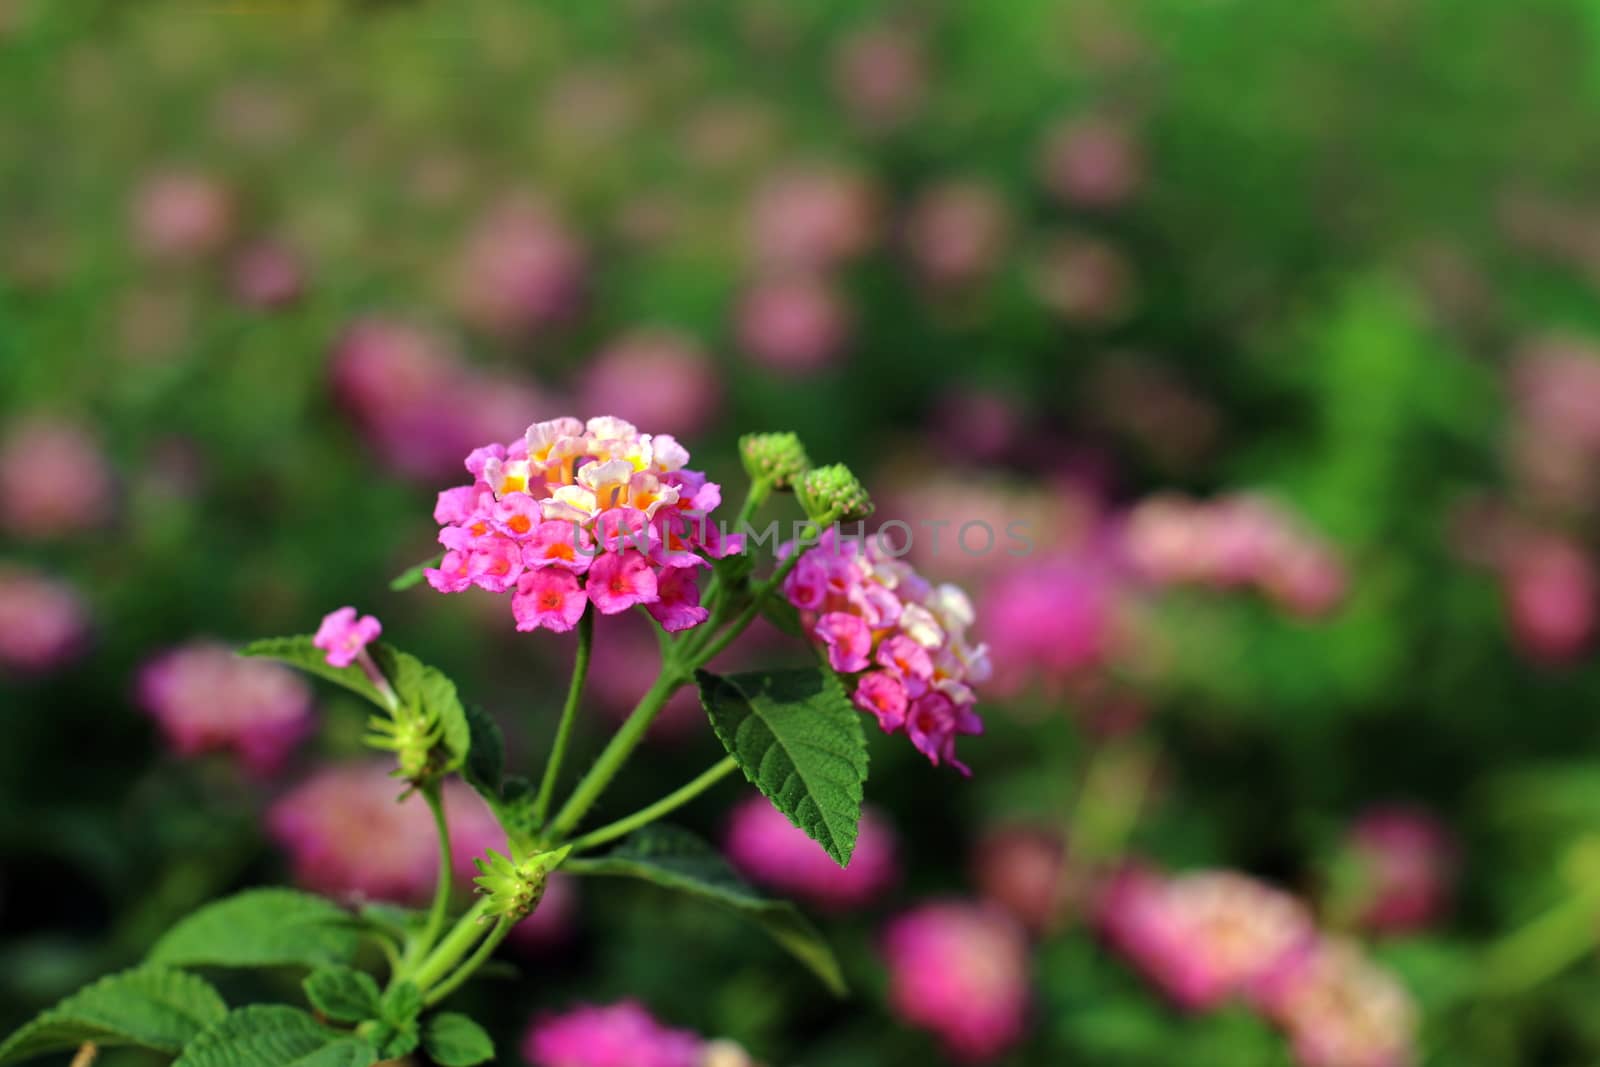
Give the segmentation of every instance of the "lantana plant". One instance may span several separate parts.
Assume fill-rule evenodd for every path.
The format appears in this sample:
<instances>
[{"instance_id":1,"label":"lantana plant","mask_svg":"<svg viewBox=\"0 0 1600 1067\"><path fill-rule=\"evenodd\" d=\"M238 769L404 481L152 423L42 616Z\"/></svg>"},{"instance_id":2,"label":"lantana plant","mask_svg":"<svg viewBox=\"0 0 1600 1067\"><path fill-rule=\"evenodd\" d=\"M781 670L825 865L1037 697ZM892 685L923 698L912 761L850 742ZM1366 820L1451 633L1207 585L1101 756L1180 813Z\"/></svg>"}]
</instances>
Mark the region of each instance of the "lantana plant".
<instances>
[{"instance_id":1,"label":"lantana plant","mask_svg":"<svg viewBox=\"0 0 1600 1067\"><path fill-rule=\"evenodd\" d=\"M0 1065L82 1045L135 1045L174 1055L178 1067L363 1067L419 1049L441 1067L465 1067L494 1059L492 1040L470 1017L440 1009L480 969L517 923L536 911L551 873L639 878L742 913L762 926L836 994L845 992L841 972L825 940L791 903L765 897L740 879L712 846L663 819L735 771L843 867L856 846L868 763L864 711L888 733L903 732L935 765L954 765L957 736L980 732L972 687L988 675L987 650L966 640L972 609L958 589L931 585L879 544L842 535L839 524L863 521L873 504L854 474L840 465L813 468L794 434L756 434L740 441L749 486L734 522L715 519L722 497L677 441L614 418L561 419L533 424L522 440L475 450L465 461L472 483L441 492L435 512L443 554L396 580L451 594L474 586L507 596L517 630L577 631L578 645L565 700L538 779L507 772L500 728L440 671L380 640L381 623L346 606L329 614L314 634L257 641L242 654L283 661L350 690L373 704L367 743L393 755L396 794L420 794L432 812L440 858L437 885L429 907L353 906L286 888L256 888L207 904L158 940L142 965L96 982L32 1021L0 1045ZM661 650L658 675L585 773L570 783L564 760L583 701L596 615L640 610L654 622ZM656 801L612 823L591 827L588 817L672 695L693 684L727 757ZM453 775L483 796L505 839L477 859L476 902L453 915L452 846L444 801ZM705 667L761 615L813 646L816 665L721 676ZM283 1004L230 1006L196 969L303 967L305 1007ZM769 567L758 566L744 542L756 514L776 491L793 491L806 517Z\"/></svg>"}]
</instances>

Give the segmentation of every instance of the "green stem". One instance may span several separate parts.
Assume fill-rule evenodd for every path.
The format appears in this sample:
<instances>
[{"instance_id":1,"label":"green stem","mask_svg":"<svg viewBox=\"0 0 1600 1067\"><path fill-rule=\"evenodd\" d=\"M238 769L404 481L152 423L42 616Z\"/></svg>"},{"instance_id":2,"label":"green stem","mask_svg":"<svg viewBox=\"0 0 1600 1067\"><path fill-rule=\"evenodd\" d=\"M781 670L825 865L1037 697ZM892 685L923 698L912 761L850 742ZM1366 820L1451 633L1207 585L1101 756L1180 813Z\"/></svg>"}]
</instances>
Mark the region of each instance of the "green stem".
<instances>
[{"instance_id":1,"label":"green stem","mask_svg":"<svg viewBox=\"0 0 1600 1067\"><path fill-rule=\"evenodd\" d=\"M585 683L591 656L593 636L593 611L586 611L579 620L578 633L578 650L565 705L533 809L534 826L543 826L549 809Z\"/></svg>"},{"instance_id":2,"label":"green stem","mask_svg":"<svg viewBox=\"0 0 1600 1067\"><path fill-rule=\"evenodd\" d=\"M619 771L650 725L669 699L688 679L674 664L666 663L655 682L605 748L552 821L548 838L559 840L574 829Z\"/></svg>"},{"instance_id":3,"label":"green stem","mask_svg":"<svg viewBox=\"0 0 1600 1067\"><path fill-rule=\"evenodd\" d=\"M482 919L487 914L488 902L486 898L480 900L460 918L447 936L410 977L421 991L427 992L466 955L477 942L482 932Z\"/></svg>"},{"instance_id":4,"label":"green stem","mask_svg":"<svg viewBox=\"0 0 1600 1067\"><path fill-rule=\"evenodd\" d=\"M771 495L772 483L767 479L756 479L751 482L744 501L734 523L733 530L736 535L749 525L755 514ZM724 598L719 575L714 570L708 582L703 602L712 610L708 626L712 631L720 624L723 614ZM697 634L693 634L686 640L686 647L691 650L702 638Z\"/></svg>"},{"instance_id":5,"label":"green stem","mask_svg":"<svg viewBox=\"0 0 1600 1067\"><path fill-rule=\"evenodd\" d=\"M432 1007L447 997L476 972L506 937L515 923L509 916L502 916L488 935L466 961L428 993L424 1001L424 1007Z\"/></svg>"},{"instance_id":6,"label":"green stem","mask_svg":"<svg viewBox=\"0 0 1600 1067\"><path fill-rule=\"evenodd\" d=\"M728 756L682 787L631 815L579 837L570 843L574 851L582 851L613 840L654 821L685 804L737 769L738 763L732 756Z\"/></svg>"},{"instance_id":7,"label":"green stem","mask_svg":"<svg viewBox=\"0 0 1600 1067\"><path fill-rule=\"evenodd\" d=\"M419 937L409 945L395 977L401 977L415 966L419 958L425 956L433 946L443 928L453 885L453 857L450 840L450 834L439 783L435 781L424 786L421 791L433 815L439 847L438 870L435 892L426 923Z\"/></svg>"},{"instance_id":8,"label":"green stem","mask_svg":"<svg viewBox=\"0 0 1600 1067\"><path fill-rule=\"evenodd\" d=\"M1600 917L1600 903L1593 890L1569 898L1509 935L1490 948L1481 971L1483 992L1492 996L1512 995L1538 986L1593 952L1595 923Z\"/></svg>"},{"instance_id":9,"label":"green stem","mask_svg":"<svg viewBox=\"0 0 1600 1067\"><path fill-rule=\"evenodd\" d=\"M750 601L730 625L704 646L690 652L691 666L697 668L709 662L739 636L760 611L767 597L778 587L797 564L804 551L797 545L794 551L782 561L769 579L753 591Z\"/></svg>"}]
</instances>

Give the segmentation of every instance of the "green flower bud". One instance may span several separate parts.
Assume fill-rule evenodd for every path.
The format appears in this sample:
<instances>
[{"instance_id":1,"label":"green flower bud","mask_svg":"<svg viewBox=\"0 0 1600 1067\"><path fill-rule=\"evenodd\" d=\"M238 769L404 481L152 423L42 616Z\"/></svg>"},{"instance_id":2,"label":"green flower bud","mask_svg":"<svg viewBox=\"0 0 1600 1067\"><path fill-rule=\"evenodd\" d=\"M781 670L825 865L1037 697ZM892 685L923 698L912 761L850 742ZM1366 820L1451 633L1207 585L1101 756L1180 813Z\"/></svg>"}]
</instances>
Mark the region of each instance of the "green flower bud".
<instances>
[{"instance_id":1,"label":"green flower bud","mask_svg":"<svg viewBox=\"0 0 1600 1067\"><path fill-rule=\"evenodd\" d=\"M751 433L740 438L740 452L745 470L752 479L768 481L776 489L789 489L811 466L803 446L795 433Z\"/></svg>"},{"instance_id":2,"label":"green flower bud","mask_svg":"<svg viewBox=\"0 0 1600 1067\"><path fill-rule=\"evenodd\" d=\"M486 857L474 860L481 876L473 880L480 890L487 895L488 913L490 917L508 916L517 921L532 912L543 895L548 875L564 861L570 851L570 844L548 852L525 854L514 844L510 844L510 857L489 849Z\"/></svg>"},{"instance_id":3,"label":"green flower bud","mask_svg":"<svg viewBox=\"0 0 1600 1067\"><path fill-rule=\"evenodd\" d=\"M395 753L398 765L397 775L414 783L420 783L439 774L446 754L442 748L443 726L404 708L392 720L374 715L367 720L370 732L365 739L369 746Z\"/></svg>"},{"instance_id":4,"label":"green flower bud","mask_svg":"<svg viewBox=\"0 0 1600 1067\"><path fill-rule=\"evenodd\" d=\"M808 470L797 486L796 491L798 499L810 520L820 525L825 525L840 521L854 521L864 519L872 514L874 506L868 493L850 469L841 463Z\"/></svg>"}]
</instances>

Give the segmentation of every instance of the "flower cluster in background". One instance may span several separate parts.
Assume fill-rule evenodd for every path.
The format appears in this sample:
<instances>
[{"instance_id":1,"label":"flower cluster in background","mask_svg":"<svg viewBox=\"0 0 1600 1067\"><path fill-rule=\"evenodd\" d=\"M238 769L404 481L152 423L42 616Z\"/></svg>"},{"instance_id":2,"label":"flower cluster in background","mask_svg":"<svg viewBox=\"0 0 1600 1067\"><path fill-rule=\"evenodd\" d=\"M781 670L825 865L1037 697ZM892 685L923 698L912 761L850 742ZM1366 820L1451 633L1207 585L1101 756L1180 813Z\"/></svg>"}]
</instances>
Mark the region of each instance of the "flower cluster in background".
<instances>
[{"instance_id":1,"label":"flower cluster in background","mask_svg":"<svg viewBox=\"0 0 1600 1067\"><path fill-rule=\"evenodd\" d=\"M228 644L203 639L161 653L139 670L138 701L153 718L178 756L189 757L212 751L231 751L250 772L265 776L278 772L297 745L309 735L314 727L310 687L294 671L273 662L239 657Z\"/></svg>"},{"instance_id":2,"label":"flower cluster in background","mask_svg":"<svg viewBox=\"0 0 1600 1067\"><path fill-rule=\"evenodd\" d=\"M580 1005L560 1014L544 1014L534 1021L523 1042L523 1056L535 1067L750 1067L751 1062L737 1046L725 1041L709 1041L690 1031L671 1028L657 1021L642 1004L629 999L608 1005Z\"/></svg>"},{"instance_id":3,"label":"flower cluster in background","mask_svg":"<svg viewBox=\"0 0 1600 1067\"><path fill-rule=\"evenodd\" d=\"M1131 868L1118 875L1101 900L1100 924L1108 941L1178 1006L1189 1011L1212 1010L1231 1000L1243 1001L1286 1030L1301 1067L1401 1067L1414 1061L1418 1012L1410 995L1392 975L1372 963L1356 943L1321 934L1307 908L1290 894L1233 871L1197 871L1169 877Z\"/></svg>"},{"instance_id":4,"label":"flower cluster in background","mask_svg":"<svg viewBox=\"0 0 1600 1067\"><path fill-rule=\"evenodd\" d=\"M883 897L899 879L896 835L883 814L869 807L864 810L849 865L841 869L822 848L761 796L742 801L731 814L723 844L730 861L751 881L817 907L832 910L858 909Z\"/></svg>"}]
</instances>

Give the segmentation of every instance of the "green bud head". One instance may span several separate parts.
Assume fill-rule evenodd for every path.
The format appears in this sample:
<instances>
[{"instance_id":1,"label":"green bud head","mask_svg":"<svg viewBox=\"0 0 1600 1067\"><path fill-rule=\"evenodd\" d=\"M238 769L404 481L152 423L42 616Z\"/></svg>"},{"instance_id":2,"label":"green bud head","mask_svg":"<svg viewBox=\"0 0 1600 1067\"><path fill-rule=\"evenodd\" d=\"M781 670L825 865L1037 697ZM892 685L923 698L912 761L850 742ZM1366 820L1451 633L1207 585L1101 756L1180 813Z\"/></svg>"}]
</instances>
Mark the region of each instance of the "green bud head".
<instances>
[{"instance_id":1,"label":"green bud head","mask_svg":"<svg viewBox=\"0 0 1600 1067\"><path fill-rule=\"evenodd\" d=\"M803 446L795 433L751 433L740 438L740 452L745 470L752 479L768 480L775 489L790 489L811 466Z\"/></svg>"},{"instance_id":2,"label":"green bud head","mask_svg":"<svg viewBox=\"0 0 1600 1067\"><path fill-rule=\"evenodd\" d=\"M841 463L808 470L796 488L797 496L809 519L820 525L841 521L854 521L864 519L872 514L874 507L869 494L849 468Z\"/></svg>"},{"instance_id":3,"label":"green bud head","mask_svg":"<svg viewBox=\"0 0 1600 1067\"><path fill-rule=\"evenodd\" d=\"M442 740L442 728L436 724L430 723L421 716L403 709L393 720L374 716L368 720L370 731L365 740L369 746L393 752L397 760L397 776L418 784L438 775L445 754L440 747Z\"/></svg>"},{"instance_id":4,"label":"green bud head","mask_svg":"<svg viewBox=\"0 0 1600 1067\"><path fill-rule=\"evenodd\" d=\"M509 857L490 849L484 858L474 860L481 874L473 882L487 897L487 916L494 917L508 916L515 922L532 912L542 897L549 874L563 862L570 851L570 845L547 852L524 854L513 844Z\"/></svg>"}]
</instances>

